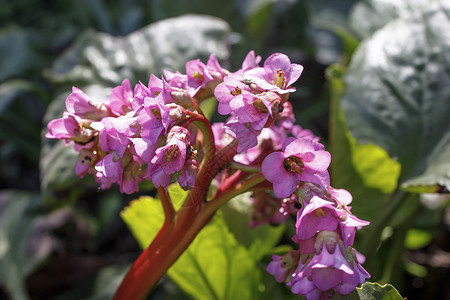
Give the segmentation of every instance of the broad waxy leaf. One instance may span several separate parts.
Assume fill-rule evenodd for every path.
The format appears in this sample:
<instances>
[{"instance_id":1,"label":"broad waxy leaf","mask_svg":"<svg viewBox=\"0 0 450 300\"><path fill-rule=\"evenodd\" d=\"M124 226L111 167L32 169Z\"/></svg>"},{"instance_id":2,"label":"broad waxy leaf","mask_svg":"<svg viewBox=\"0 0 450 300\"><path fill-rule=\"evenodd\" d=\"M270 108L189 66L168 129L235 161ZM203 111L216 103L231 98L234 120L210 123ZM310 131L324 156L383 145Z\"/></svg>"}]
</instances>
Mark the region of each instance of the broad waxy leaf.
<instances>
[{"instance_id":1,"label":"broad waxy leaf","mask_svg":"<svg viewBox=\"0 0 450 300\"><path fill-rule=\"evenodd\" d=\"M156 235L164 222L164 214L160 200L156 198L145 196L144 196L132 201L128 207L127 207L120 213L121 217L128 226L141 247L144 249L149 245ZM175 209L178 210L182 205L188 193L182 189L177 183L169 187L168 191Z\"/></svg>"},{"instance_id":2,"label":"broad waxy leaf","mask_svg":"<svg viewBox=\"0 0 450 300\"><path fill-rule=\"evenodd\" d=\"M347 295L338 295L332 298L333 299L359 300L403 300L403 297L399 293L392 285L386 284L382 286L377 283L367 282L359 288Z\"/></svg>"},{"instance_id":3,"label":"broad waxy leaf","mask_svg":"<svg viewBox=\"0 0 450 300\"><path fill-rule=\"evenodd\" d=\"M426 11L418 12L405 19L397 19L378 31L356 51L345 78L347 94L342 100L342 106L350 131L359 143L372 143L380 146L401 163L402 170L400 178L403 188L410 191L435 192L444 187L450 190L450 124L448 117L450 113L450 38L450 3L433 4Z\"/></svg>"},{"instance_id":4,"label":"broad waxy leaf","mask_svg":"<svg viewBox=\"0 0 450 300\"><path fill-rule=\"evenodd\" d=\"M366 38L373 34L375 32L383 27L389 22L397 18L405 18L412 14L417 10L422 10L428 7L431 2L438 2L441 0L370 0L366 1L361 1L355 4L349 16L351 26L361 37Z\"/></svg>"},{"instance_id":5,"label":"broad waxy leaf","mask_svg":"<svg viewBox=\"0 0 450 300\"><path fill-rule=\"evenodd\" d=\"M234 235L238 242L246 247L250 252L256 261L258 261L265 255L269 254L279 241L285 230L285 225L273 226L267 224L253 228L249 228L253 206L248 199L252 193L248 192L237 196L229 201L222 209L224 219L229 229Z\"/></svg>"},{"instance_id":6,"label":"broad waxy leaf","mask_svg":"<svg viewBox=\"0 0 450 300\"><path fill-rule=\"evenodd\" d=\"M236 241L233 234L229 231L222 217L218 214L197 236L194 241L173 266L168 271L169 276L184 290L197 299L255 299L260 273L250 252Z\"/></svg>"},{"instance_id":7,"label":"broad waxy leaf","mask_svg":"<svg viewBox=\"0 0 450 300\"><path fill-rule=\"evenodd\" d=\"M330 84L331 91L330 134L331 152L333 158L331 164L331 176L333 188L344 188L349 190L353 196L352 208L352 212L360 218L365 220L372 221L376 218L374 211L378 211L386 202L388 198L388 194L392 193L397 186L397 182L400 171L400 166L388 156L384 150L377 146L372 144L361 145L353 138L348 130L344 116L340 106L340 98L344 90L344 84L342 78L346 71L339 65L333 65L327 70L327 74ZM369 227L363 231L371 231Z\"/></svg>"},{"instance_id":8,"label":"broad waxy leaf","mask_svg":"<svg viewBox=\"0 0 450 300\"><path fill-rule=\"evenodd\" d=\"M219 60L228 57L228 50L226 46L228 35L230 30L226 22L213 17L204 16L186 15L157 22L136 31L124 37L114 37L107 34L88 31L78 39L71 49L56 61L51 72L51 80L60 83L77 83L81 85L97 83L101 83L107 86L118 85L126 78L135 83L139 80L146 84L151 72L159 77L164 69L183 71L185 63L190 60L199 58L205 62L211 53L215 53Z\"/></svg>"},{"instance_id":9,"label":"broad waxy leaf","mask_svg":"<svg viewBox=\"0 0 450 300\"><path fill-rule=\"evenodd\" d=\"M35 206L40 202L39 195L24 192L12 191L3 191L0 196L0 286L3 286L13 299L28 299L24 282L26 277L40 265L43 261L51 252L54 246L53 240L50 237L43 216L37 214L34 210Z\"/></svg>"},{"instance_id":10,"label":"broad waxy leaf","mask_svg":"<svg viewBox=\"0 0 450 300\"><path fill-rule=\"evenodd\" d=\"M197 299L255 299L256 285L259 281L260 271L256 268L254 258L248 250L237 242L234 236L229 230L220 212L213 219L197 236L189 247L168 271L169 276L185 291ZM131 202L130 206L124 209L120 215L138 241L142 248L147 247L156 235L164 220L164 215L160 201L149 197L142 197ZM185 197L187 193L183 191L177 185L173 185L168 189L177 210L183 201L176 200Z\"/></svg>"}]
</instances>

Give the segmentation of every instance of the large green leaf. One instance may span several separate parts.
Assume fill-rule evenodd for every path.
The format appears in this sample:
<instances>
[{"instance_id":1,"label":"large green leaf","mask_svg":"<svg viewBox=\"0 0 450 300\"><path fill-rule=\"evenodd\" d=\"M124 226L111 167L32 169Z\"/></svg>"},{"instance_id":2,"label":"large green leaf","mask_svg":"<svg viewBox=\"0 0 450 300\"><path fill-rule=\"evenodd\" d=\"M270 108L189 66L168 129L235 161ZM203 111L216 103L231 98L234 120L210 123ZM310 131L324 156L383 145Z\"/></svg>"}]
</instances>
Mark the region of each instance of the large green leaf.
<instances>
[{"instance_id":1,"label":"large green leaf","mask_svg":"<svg viewBox=\"0 0 450 300\"><path fill-rule=\"evenodd\" d=\"M409 17L391 22L362 44L353 57L345 79L348 94L341 101L349 129L359 143L372 143L380 146L401 163L402 171L400 178L404 188L413 191L420 187L419 192L435 192L444 187L450 190L450 123L448 119L450 112L450 19L450 4L430 5L429 9L421 12L417 11Z\"/></svg>"},{"instance_id":2,"label":"large green leaf","mask_svg":"<svg viewBox=\"0 0 450 300\"><path fill-rule=\"evenodd\" d=\"M121 217L127 225L141 247L144 249L149 245L156 235L164 222L164 214L161 203L159 199L147 196L144 196L132 201L128 207L127 207L120 213ZM182 189L178 184L174 184L168 187L169 194L175 209L178 210L182 205L188 193Z\"/></svg>"},{"instance_id":3,"label":"large green leaf","mask_svg":"<svg viewBox=\"0 0 450 300\"><path fill-rule=\"evenodd\" d=\"M222 209L224 219L229 229L233 234L239 243L245 246L250 252L256 261L258 261L265 255L269 254L273 251L273 247L279 242L285 230L285 225L276 226L272 226L268 224L254 228L249 228L253 206L249 199L251 193L248 192L237 196L229 201Z\"/></svg>"},{"instance_id":4,"label":"large green leaf","mask_svg":"<svg viewBox=\"0 0 450 300\"><path fill-rule=\"evenodd\" d=\"M377 283L367 282L359 288L347 295L337 295L331 299L362 300L402 300L403 298L395 288L391 285L387 284L382 286Z\"/></svg>"},{"instance_id":5,"label":"large green leaf","mask_svg":"<svg viewBox=\"0 0 450 300\"><path fill-rule=\"evenodd\" d=\"M231 232L228 229L223 219L219 214L198 234L194 241L168 272L169 276L183 289L196 299L255 299L257 290L257 284L260 278L260 271L256 267L254 259L250 253L246 248L238 243Z\"/></svg>"},{"instance_id":6,"label":"large green leaf","mask_svg":"<svg viewBox=\"0 0 450 300\"><path fill-rule=\"evenodd\" d=\"M124 37L114 37L107 34L88 31L77 39L74 45L63 55L57 59L51 72L51 79L56 82L82 85L100 83L109 86L120 84L124 78L129 78L131 82L147 82L151 72L159 77L164 69L173 71L178 70L183 71L185 63L189 60L199 58L205 60L214 52L219 59L224 59L228 57L227 41L230 30L226 22L213 17L203 16L187 15L154 23Z\"/></svg>"},{"instance_id":7,"label":"large green leaf","mask_svg":"<svg viewBox=\"0 0 450 300\"><path fill-rule=\"evenodd\" d=\"M44 219L51 218L51 214L45 217L37 213L37 208L39 207L40 199L38 194L15 191L4 191L0 193L0 286L3 286L13 299L29 299L25 287L25 278L41 264L53 250L55 244L50 235L49 230L53 226Z\"/></svg>"},{"instance_id":8,"label":"large green leaf","mask_svg":"<svg viewBox=\"0 0 450 300\"><path fill-rule=\"evenodd\" d=\"M32 69L38 59L38 55L31 45L31 34L25 30L19 29L10 29L0 31L0 65L2 66L0 70L0 83L10 78L23 74Z\"/></svg>"},{"instance_id":9,"label":"large green leaf","mask_svg":"<svg viewBox=\"0 0 450 300\"><path fill-rule=\"evenodd\" d=\"M254 256L242 245L238 243L234 236L229 230L221 214L217 214L213 219L197 236L189 247L168 271L169 276L186 292L196 299L256 299L257 285L260 279L260 270L256 268ZM142 197L131 202L130 206L124 209L120 215L138 241L142 248L147 247L156 235L164 220L164 215L160 201L149 197ZM177 201L187 194L174 185L168 189L177 210L182 201Z\"/></svg>"},{"instance_id":10,"label":"large green leaf","mask_svg":"<svg viewBox=\"0 0 450 300\"><path fill-rule=\"evenodd\" d=\"M331 168L331 175L332 185L336 188L344 188L350 191L353 195L352 212L361 218L372 222L377 216L373 211L379 211L387 201L390 193L394 191L397 186L397 182L400 171L400 166L388 156L384 150L377 146L372 144L361 145L353 138L348 130L344 116L340 106L340 98L344 92L344 84L342 80L345 73L345 69L338 65L333 65L326 71L330 86L331 100L330 125L330 140L332 157ZM370 230L370 227L365 230Z\"/></svg>"},{"instance_id":11,"label":"large green leaf","mask_svg":"<svg viewBox=\"0 0 450 300\"><path fill-rule=\"evenodd\" d=\"M382 0L367 0L356 3L352 9L350 16L350 23L353 29L360 34L363 38L367 38L379 29L385 26L389 22L400 17L404 18L412 14L417 10L422 10L430 5L431 2L440 2L440 0L402 0L398 1Z\"/></svg>"}]
</instances>

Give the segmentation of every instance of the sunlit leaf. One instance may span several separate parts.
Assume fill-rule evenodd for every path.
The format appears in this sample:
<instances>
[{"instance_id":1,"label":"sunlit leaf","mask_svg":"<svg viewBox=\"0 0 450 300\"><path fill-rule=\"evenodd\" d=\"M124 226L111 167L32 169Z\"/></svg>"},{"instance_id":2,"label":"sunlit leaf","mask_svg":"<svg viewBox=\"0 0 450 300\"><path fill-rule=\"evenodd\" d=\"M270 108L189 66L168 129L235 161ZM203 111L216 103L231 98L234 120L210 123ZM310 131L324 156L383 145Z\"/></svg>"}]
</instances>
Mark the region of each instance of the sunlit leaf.
<instances>
[{"instance_id":1,"label":"sunlit leaf","mask_svg":"<svg viewBox=\"0 0 450 300\"><path fill-rule=\"evenodd\" d=\"M256 267L254 258L245 248L236 241L233 235L228 229L223 219L218 214L197 236L194 241L173 266L168 271L169 276L183 289L196 299L255 299L260 275L259 271Z\"/></svg>"},{"instance_id":2,"label":"sunlit leaf","mask_svg":"<svg viewBox=\"0 0 450 300\"><path fill-rule=\"evenodd\" d=\"M401 17L406 17L418 10L423 10L430 6L431 2L438 2L441 0L406 0L396 1L374 0L368 0L356 3L352 9L349 19L352 27L355 31L359 33L361 37L366 38L368 37L391 21Z\"/></svg>"},{"instance_id":3,"label":"sunlit leaf","mask_svg":"<svg viewBox=\"0 0 450 300\"><path fill-rule=\"evenodd\" d=\"M156 235L163 224L164 220L164 213L162 207L161 201L157 198L146 196L141 197L132 201L129 206L125 208L120 214L122 218L127 225L143 250L149 245ZM172 200L175 210L179 209L183 203L187 193L176 184L170 186L168 190Z\"/></svg>"},{"instance_id":4,"label":"sunlit leaf","mask_svg":"<svg viewBox=\"0 0 450 300\"><path fill-rule=\"evenodd\" d=\"M359 288L347 295L336 295L331 299L362 300L403 300L403 297L399 293L392 285L387 284L383 285L383 286L377 283L367 282Z\"/></svg>"},{"instance_id":5,"label":"sunlit leaf","mask_svg":"<svg viewBox=\"0 0 450 300\"><path fill-rule=\"evenodd\" d=\"M272 252L274 247L279 241L285 230L285 225L273 226L267 224L253 228L249 228L253 206L249 200L251 193L244 193L232 199L221 209L223 213L224 219L229 229L233 234L239 243L245 245L256 261L260 260L263 256Z\"/></svg>"},{"instance_id":6,"label":"sunlit leaf","mask_svg":"<svg viewBox=\"0 0 450 300\"><path fill-rule=\"evenodd\" d=\"M390 158L382 148L372 144L361 145L353 138L347 128L345 119L340 106L340 98L344 91L344 85L342 78L345 73L345 69L337 64L328 69L327 73L330 81L331 97L330 139L331 147L330 149L333 157L331 164L331 176L333 188L346 188L353 194L352 211L359 217L371 221L376 217L375 211L380 210L388 198L388 194L392 193L397 186L397 182L400 170L399 164Z\"/></svg>"},{"instance_id":7,"label":"sunlit leaf","mask_svg":"<svg viewBox=\"0 0 450 300\"><path fill-rule=\"evenodd\" d=\"M412 228L410 229L409 229L406 235L405 242L405 247L409 249L418 249L422 248L426 246L431 242L432 236L430 232L429 231Z\"/></svg>"},{"instance_id":8,"label":"sunlit leaf","mask_svg":"<svg viewBox=\"0 0 450 300\"><path fill-rule=\"evenodd\" d=\"M184 66L187 61L199 58L206 61L211 53L215 53L219 60L224 59L228 56L228 49L226 43L229 32L229 28L226 22L213 17L189 15L161 21L140 29L124 37L114 37L107 34L90 31L79 37L72 47L56 60L51 73L51 79L56 82L82 86L88 84L99 83L110 87L120 84L125 77L135 84L139 81L146 83L151 73L161 77L163 69L184 71Z\"/></svg>"},{"instance_id":9,"label":"sunlit leaf","mask_svg":"<svg viewBox=\"0 0 450 300\"><path fill-rule=\"evenodd\" d=\"M400 179L405 189L413 191L417 187L429 191L435 191L444 187L450 189L450 123L448 119L450 112L450 56L448 55L450 47L450 35L448 29L450 25L450 3L444 1L438 5L432 1L425 11L417 11L409 17L391 22L362 44L353 57L345 79L348 94L342 99L342 106L349 129L358 142L375 144L386 150L389 155L399 161L402 169Z\"/></svg>"},{"instance_id":10,"label":"sunlit leaf","mask_svg":"<svg viewBox=\"0 0 450 300\"><path fill-rule=\"evenodd\" d=\"M260 276L260 270L256 268L254 256L242 245L237 242L234 236L229 230L222 216L218 214L213 219L197 236L193 242L169 270L168 274L183 290L197 299L254 299L257 292L257 286ZM149 197L142 197L131 202L130 206L124 209L120 215L138 241L142 248L146 248L156 235L164 220L164 215L160 201ZM174 203L182 203L172 198L179 197L184 193L176 184L168 189Z\"/></svg>"}]
</instances>

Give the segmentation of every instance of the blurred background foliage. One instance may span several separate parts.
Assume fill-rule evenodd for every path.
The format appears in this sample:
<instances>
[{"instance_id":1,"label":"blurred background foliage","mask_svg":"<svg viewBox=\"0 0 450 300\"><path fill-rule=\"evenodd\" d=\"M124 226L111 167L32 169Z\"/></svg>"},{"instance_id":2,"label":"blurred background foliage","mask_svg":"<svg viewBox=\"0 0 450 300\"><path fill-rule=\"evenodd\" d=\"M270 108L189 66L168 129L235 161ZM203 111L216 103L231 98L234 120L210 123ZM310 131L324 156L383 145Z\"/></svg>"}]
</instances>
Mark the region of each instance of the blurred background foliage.
<instances>
[{"instance_id":1,"label":"blurred background foliage","mask_svg":"<svg viewBox=\"0 0 450 300\"><path fill-rule=\"evenodd\" d=\"M138 195L119 195L117 188L101 192L91 176L80 180L74 175L75 153L61 143L44 139L48 120L61 116L71 86L78 86L92 95L103 97L126 76L134 83L147 81L150 73L160 76L163 69L184 71L184 62L200 57L205 62L210 53L216 53L223 65L231 70L237 70L248 51L253 49L265 59L274 52L286 53L294 63L304 64L305 70L291 97L298 123L318 135L333 154L332 171L333 186L350 190L354 196L353 210L360 218L370 220L373 225L357 234L356 247L369 258L365 266L372 275L371 281L390 282L408 299L449 298L450 253L448 191L450 173L449 144L449 79L450 23L440 15L450 15L448 4L431 11L428 0L389 1L313 0L195 0L191 1L137 0L107 1L98 0L60 1L5 0L0 2L0 299L107 299L115 290L128 267L140 252L140 247L118 214ZM271 254L283 251L281 246L261 255L260 275L256 275L258 295L260 299L293 298L288 289L274 281L263 269ZM197 296L174 277L182 290L165 277L148 298L154 299L186 299ZM281 240L289 245L293 224L291 220ZM239 243L239 230L231 226L225 209L225 220ZM140 189L142 195L152 194L152 186L142 185Z\"/></svg>"}]
</instances>

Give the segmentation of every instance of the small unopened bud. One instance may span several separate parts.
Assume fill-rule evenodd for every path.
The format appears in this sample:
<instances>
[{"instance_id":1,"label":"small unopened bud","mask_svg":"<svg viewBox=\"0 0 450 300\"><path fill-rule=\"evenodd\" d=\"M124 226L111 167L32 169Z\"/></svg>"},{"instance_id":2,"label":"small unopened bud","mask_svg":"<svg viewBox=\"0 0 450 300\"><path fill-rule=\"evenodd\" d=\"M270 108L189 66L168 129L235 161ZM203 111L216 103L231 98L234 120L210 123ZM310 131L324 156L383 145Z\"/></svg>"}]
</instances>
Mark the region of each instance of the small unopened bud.
<instances>
[{"instance_id":1,"label":"small unopened bud","mask_svg":"<svg viewBox=\"0 0 450 300\"><path fill-rule=\"evenodd\" d=\"M192 98L189 94L188 92L179 90L181 91L172 91L170 94L175 103L187 108L190 107L192 107Z\"/></svg>"},{"instance_id":2,"label":"small unopened bud","mask_svg":"<svg viewBox=\"0 0 450 300\"><path fill-rule=\"evenodd\" d=\"M170 108L169 117L174 120L181 120L185 119L186 115L186 113L185 109L181 106L174 103L166 104L168 105L166 106Z\"/></svg>"}]
</instances>

